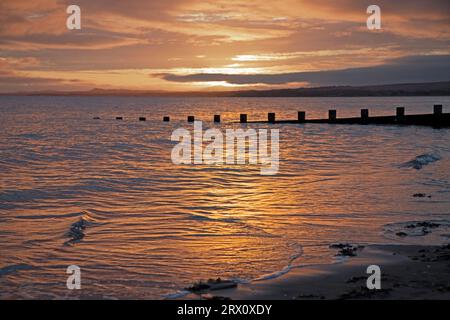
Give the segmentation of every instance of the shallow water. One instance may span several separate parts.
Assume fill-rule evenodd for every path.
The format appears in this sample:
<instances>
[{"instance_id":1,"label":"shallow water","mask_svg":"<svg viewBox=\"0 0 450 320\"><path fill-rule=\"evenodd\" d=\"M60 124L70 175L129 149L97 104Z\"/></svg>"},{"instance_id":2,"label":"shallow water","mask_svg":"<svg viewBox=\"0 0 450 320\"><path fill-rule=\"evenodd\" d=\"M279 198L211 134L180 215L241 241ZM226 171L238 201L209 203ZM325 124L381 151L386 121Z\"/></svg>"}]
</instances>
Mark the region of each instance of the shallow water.
<instances>
[{"instance_id":1,"label":"shallow water","mask_svg":"<svg viewBox=\"0 0 450 320\"><path fill-rule=\"evenodd\" d=\"M450 112L450 97L341 98L190 98L75 97L0 97L0 294L0 298L160 298L179 290L195 281L218 277L247 281L278 273L287 267L336 261L329 244L337 242L366 243L448 243L448 230L439 229L431 235L415 237L397 237L395 231L401 222L427 220L446 221L450 220L450 130L415 127L310 124L302 125L246 125L252 128L278 128L280 132L280 169L276 176L260 176L260 166L242 165L173 165L170 158L171 150L175 143L170 141L171 132L178 127L193 128L184 120L191 114L204 121L204 128L237 128L242 125L229 123L238 119L240 113L248 113L249 120L266 119L267 112L276 112L279 119L295 118L298 110L305 110L310 118L326 117L329 108L338 109L338 116L358 116L360 108L369 108L372 115L394 114L396 106L406 106L407 113L429 113L434 103L444 104L444 112ZM80 266L82 271L82 291L66 290L66 267L73 264ZM211 123L213 114L222 114L223 124ZM165 114L173 120L167 123L160 121ZM136 121L140 115L148 118L146 122ZM123 122L114 120L116 116L124 116ZM425 197L412 197L417 193L424 193Z\"/></svg>"}]
</instances>

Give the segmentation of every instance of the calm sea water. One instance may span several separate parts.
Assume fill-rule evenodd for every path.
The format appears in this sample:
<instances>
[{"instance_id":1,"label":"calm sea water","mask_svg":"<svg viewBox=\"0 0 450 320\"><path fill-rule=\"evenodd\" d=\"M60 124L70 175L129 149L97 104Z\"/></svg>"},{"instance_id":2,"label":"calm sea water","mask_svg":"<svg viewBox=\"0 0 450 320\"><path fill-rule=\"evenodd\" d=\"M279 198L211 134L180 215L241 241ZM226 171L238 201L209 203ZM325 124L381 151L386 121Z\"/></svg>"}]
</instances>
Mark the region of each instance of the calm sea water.
<instances>
[{"instance_id":1,"label":"calm sea water","mask_svg":"<svg viewBox=\"0 0 450 320\"><path fill-rule=\"evenodd\" d=\"M312 263L330 263L336 260L329 244L337 242L368 243L438 243L448 241L448 235L440 233L424 237L397 237L390 228L403 221L435 220L450 221L450 130L414 127L309 124L272 125L280 130L280 170L276 176L261 176L258 165L225 165L221 166L193 165L175 166L169 156L175 143L170 141L171 132L178 127L193 128L185 120L188 114L204 121L204 127L230 128L242 125L227 123L238 119L240 113L248 113L249 120L266 119L267 112L277 112L277 118L295 119L298 110L307 110L307 117L326 117L328 108L338 109L338 116L357 116L361 108L369 108L372 115L393 114L396 106L406 106L408 113L432 112L433 103L444 104L444 112L450 112L450 97L371 98L190 98L77 97L0 97L0 298L160 298L174 293L195 281L218 277L249 281ZM66 267L73 264L80 266L82 273L82 290L72 291L66 289ZM213 114L221 114L224 122L218 125L211 122ZM160 121L165 114L173 120L167 123ZM265 128L269 125L260 124L246 127ZM146 122L136 121L139 116L148 117ZM426 197L412 197L416 193L425 193ZM124 116L123 122L114 120L116 116ZM414 164L424 164L421 169L414 168Z\"/></svg>"}]
</instances>

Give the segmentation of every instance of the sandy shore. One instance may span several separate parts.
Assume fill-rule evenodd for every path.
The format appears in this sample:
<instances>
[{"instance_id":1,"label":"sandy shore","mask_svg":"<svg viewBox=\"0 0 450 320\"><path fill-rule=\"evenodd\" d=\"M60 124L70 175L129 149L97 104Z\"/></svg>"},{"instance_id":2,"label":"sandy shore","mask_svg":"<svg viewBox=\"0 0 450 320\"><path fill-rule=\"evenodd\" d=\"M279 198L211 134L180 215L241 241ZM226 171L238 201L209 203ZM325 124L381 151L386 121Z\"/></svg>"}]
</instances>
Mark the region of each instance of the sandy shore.
<instances>
[{"instance_id":1,"label":"sandy shore","mask_svg":"<svg viewBox=\"0 0 450 320\"><path fill-rule=\"evenodd\" d=\"M220 297L235 300L261 299L266 300L314 299L450 299L450 246L384 245L373 245L358 250L356 256L348 258L345 262L337 264L305 267L292 269L289 273L275 279L252 282L248 284L240 284L235 288L205 292L198 294L191 294L184 298L191 299ZM366 286L368 275L365 271L369 265L378 265L381 269L381 290L369 290Z\"/></svg>"}]
</instances>

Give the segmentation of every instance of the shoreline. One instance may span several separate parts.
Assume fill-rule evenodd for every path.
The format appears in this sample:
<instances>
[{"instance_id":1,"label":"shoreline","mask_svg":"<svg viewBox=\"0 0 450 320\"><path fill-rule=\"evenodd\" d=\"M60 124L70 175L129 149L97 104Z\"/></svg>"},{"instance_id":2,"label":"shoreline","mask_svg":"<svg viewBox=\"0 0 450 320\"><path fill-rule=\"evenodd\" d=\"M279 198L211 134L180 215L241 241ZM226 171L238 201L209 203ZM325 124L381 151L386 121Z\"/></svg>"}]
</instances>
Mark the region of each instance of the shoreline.
<instances>
[{"instance_id":1,"label":"shoreline","mask_svg":"<svg viewBox=\"0 0 450 320\"><path fill-rule=\"evenodd\" d=\"M370 245L358 250L356 256L347 258L347 260L341 263L300 267L294 268L287 273L276 278L240 284L233 288L188 294L181 299L195 299L268 300L308 300L365 299L406 299L410 300L437 299L450 300L450 245L439 246L421 245L389 245ZM381 290L369 290L366 286L367 278L371 275L366 272L368 265L378 265L381 270Z\"/></svg>"}]
</instances>

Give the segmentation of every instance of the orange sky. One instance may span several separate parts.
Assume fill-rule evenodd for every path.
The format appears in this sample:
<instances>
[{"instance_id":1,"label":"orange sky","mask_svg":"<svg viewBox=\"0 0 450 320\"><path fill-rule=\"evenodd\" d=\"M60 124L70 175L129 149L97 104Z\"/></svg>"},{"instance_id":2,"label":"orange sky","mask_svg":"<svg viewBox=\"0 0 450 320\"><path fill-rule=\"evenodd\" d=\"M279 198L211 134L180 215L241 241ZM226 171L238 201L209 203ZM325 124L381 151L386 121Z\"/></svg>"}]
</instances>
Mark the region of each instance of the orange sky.
<instances>
[{"instance_id":1,"label":"orange sky","mask_svg":"<svg viewBox=\"0 0 450 320\"><path fill-rule=\"evenodd\" d=\"M382 73L386 76L378 82L397 82L408 78L408 68L416 67L418 61L434 68L425 70L443 70L449 65L450 45L450 4L449 0L369 1L284 0L280 1L252 0L220 0L216 1L170 0L159 1L141 0L116 1L104 0L78 0L74 1L38 0L30 1L0 0L0 92L43 90L82 90L94 88L111 88L157 90L213 90L292 87L336 84L360 84L366 72L372 78ZM370 31L366 29L366 7L371 4L379 4L382 14L382 30ZM66 8L71 3L81 7L82 30L66 30ZM422 77L423 69L413 71L420 75L410 77L414 81L447 80L446 75L431 71ZM355 68L363 68L351 76L329 71ZM376 74L364 67L386 66ZM395 78L401 68L406 74ZM408 57L421 57L420 61ZM393 64L398 69L389 69Z\"/></svg>"}]
</instances>

